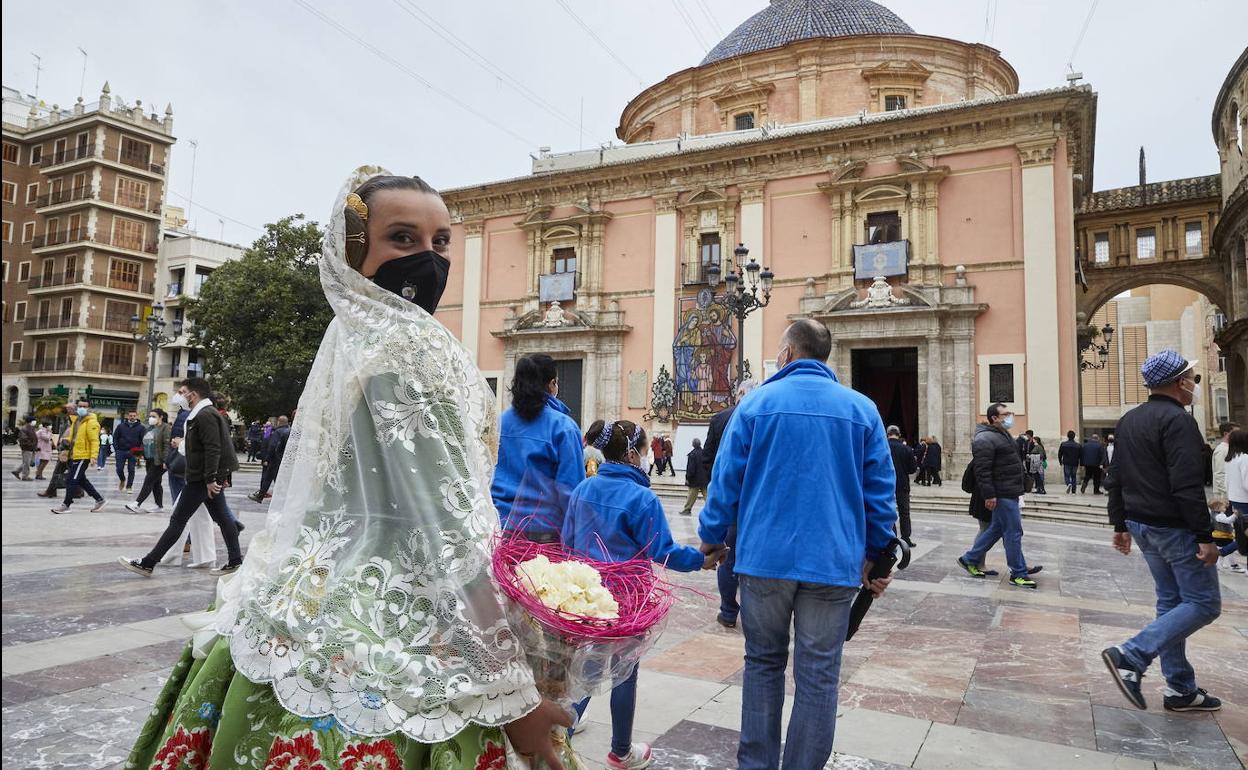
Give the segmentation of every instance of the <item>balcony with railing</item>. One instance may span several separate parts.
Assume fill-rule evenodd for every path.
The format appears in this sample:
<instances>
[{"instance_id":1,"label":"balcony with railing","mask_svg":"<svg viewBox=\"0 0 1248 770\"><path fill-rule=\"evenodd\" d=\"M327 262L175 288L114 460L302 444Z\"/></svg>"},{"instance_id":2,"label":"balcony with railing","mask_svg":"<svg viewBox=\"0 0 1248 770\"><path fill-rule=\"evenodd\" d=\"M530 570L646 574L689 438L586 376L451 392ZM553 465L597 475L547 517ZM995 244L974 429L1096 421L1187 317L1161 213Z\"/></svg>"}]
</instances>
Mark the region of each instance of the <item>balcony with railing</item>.
<instances>
[{"instance_id":1,"label":"balcony with railing","mask_svg":"<svg viewBox=\"0 0 1248 770\"><path fill-rule=\"evenodd\" d=\"M47 275L32 275L28 284L28 290L74 285L85 282L84 272L80 268Z\"/></svg>"},{"instance_id":2,"label":"balcony with railing","mask_svg":"<svg viewBox=\"0 0 1248 770\"><path fill-rule=\"evenodd\" d=\"M77 227L35 236L31 243L31 248L36 249L73 244L88 240L87 227Z\"/></svg>"},{"instance_id":3,"label":"balcony with railing","mask_svg":"<svg viewBox=\"0 0 1248 770\"><path fill-rule=\"evenodd\" d=\"M92 370L102 374L108 374L128 376L147 376L148 366L145 361L118 361L102 360L98 367Z\"/></svg>"},{"instance_id":4,"label":"balcony with railing","mask_svg":"<svg viewBox=\"0 0 1248 770\"><path fill-rule=\"evenodd\" d=\"M109 191L105 190L94 197L100 201L158 216L162 213L162 203L158 200L153 201L149 198L139 199L126 195L120 195L115 191Z\"/></svg>"},{"instance_id":5,"label":"balcony with railing","mask_svg":"<svg viewBox=\"0 0 1248 770\"><path fill-rule=\"evenodd\" d=\"M36 209L42 209L51 206L80 201L89 201L93 197L91 188L85 184L71 188L39 195L35 203Z\"/></svg>"},{"instance_id":6,"label":"balcony with railing","mask_svg":"<svg viewBox=\"0 0 1248 770\"><path fill-rule=\"evenodd\" d=\"M119 146L107 146L105 152L105 159L112 160L124 165L157 175L163 175L165 171L164 165L152 162L150 154L143 152L127 152Z\"/></svg>"},{"instance_id":7,"label":"balcony with railing","mask_svg":"<svg viewBox=\"0 0 1248 770\"><path fill-rule=\"evenodd\" d=\"M91 158L94 154L95 143L88 143L63 150L51 152L43 155L40 164L41 168L45 170L77 161Z\"/></svg>"},{"instance_id":8,"label":"balcony with railing","mask_svg":"<svg viewBox=\"0 0 1248 770\"><path fill-rule=\"evenodd\" d=\"M65 315L52 315L31 317L26 320L24 327L26 331L58 330L76 327L79 323L77 314L72 313Z\"/></svg>"},{"instance_id":9,"label":"balcony with railing","mask_svg":"<svg viewBox=\"0 0 1248 770\"><path fill-rule=\"evenodd\" d=\"M91 241L96 244L137 252L143 252L153 255L158 253L157 242L146 235L141 239L113 233L101 233L97 232Z\"/></svg>"},{"instance_id":10,"label":"balcony with railing","mask_svg":"<svg viewBox=\"0 0 1248 770\"><path fill-rule=\"evenodd\" d=\"M24 372L39 372L66 371L71 369L73 365L72 360L68 355L63 357L28 358L21 361L20 369Z\"/></svg>"}]
</instances>

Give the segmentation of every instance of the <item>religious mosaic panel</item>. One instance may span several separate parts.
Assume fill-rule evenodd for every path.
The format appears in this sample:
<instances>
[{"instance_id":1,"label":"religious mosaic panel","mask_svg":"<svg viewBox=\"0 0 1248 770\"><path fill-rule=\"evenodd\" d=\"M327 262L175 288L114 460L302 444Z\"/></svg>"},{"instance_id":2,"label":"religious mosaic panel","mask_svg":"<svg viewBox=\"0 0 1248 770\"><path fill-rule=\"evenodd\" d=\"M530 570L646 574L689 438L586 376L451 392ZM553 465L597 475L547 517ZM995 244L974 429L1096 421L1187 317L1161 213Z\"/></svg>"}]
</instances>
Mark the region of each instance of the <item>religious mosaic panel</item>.
<instances>
[{"instance_id":1,"label":"religious mosaic panel","mask_svg":"<svg viewBox=\"0 0 1248 770\"><path fill-rule=\"evenodd\" d=\"M680 323L673 345L676 393L676 418L682 420L706 420L731 405L731 393L734 381L733 369L738 341L732 325L732 316L709 290L704 290L696 297L681 298Z\"/></svg>"}]
</instances>

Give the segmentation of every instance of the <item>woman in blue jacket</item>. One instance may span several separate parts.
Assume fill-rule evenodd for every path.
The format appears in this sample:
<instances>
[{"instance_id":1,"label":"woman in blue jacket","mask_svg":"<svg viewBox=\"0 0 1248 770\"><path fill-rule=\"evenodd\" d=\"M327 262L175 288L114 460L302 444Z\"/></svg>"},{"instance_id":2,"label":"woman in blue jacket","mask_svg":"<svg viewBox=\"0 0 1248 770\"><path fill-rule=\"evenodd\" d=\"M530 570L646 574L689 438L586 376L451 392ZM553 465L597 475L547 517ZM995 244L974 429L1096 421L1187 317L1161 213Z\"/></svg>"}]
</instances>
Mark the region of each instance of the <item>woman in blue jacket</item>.
<instances>
[{"instance_id":1,"label":"woman in blue jacket","mask_svg":"<svg viewBox=\"0 0 1248 770\"><path fill-rule=\"evenodd\" d=\"M659 499L650 488L649 476L640 469L647 446L645 429L625 419L606 424L599 419L585 435L590 445L602 451L606 459L595 476L586 479L573 491L562 527L562 537L565 547L599 561L622 561L646 557L675 571L688 572L712 566L715 562L695 547L675 544ZM628 677L614 686L611 694L612 740L605 766L620 770L637 770L648 766L652 762L650 745L631 742L636 699L637 669L635 665ZM578 720L589 704L587 699L576 705Z\"/></svg>"},{"instance_id":2,"label":"woman in blue jacket","mask_svg":"<svg viewBox=\"0 0 1248 770\"><path fill-rule=\"evenodd\" d=\"M511 387L512 405L501 417L499 451L491 491L504 531L522 530L531 539L541 542L557 541L570 493L586 477L579 427L570 416L570 411L558 398L557 372L554 360L544 353L519 358Z\"/></svg>"}]
</instances>

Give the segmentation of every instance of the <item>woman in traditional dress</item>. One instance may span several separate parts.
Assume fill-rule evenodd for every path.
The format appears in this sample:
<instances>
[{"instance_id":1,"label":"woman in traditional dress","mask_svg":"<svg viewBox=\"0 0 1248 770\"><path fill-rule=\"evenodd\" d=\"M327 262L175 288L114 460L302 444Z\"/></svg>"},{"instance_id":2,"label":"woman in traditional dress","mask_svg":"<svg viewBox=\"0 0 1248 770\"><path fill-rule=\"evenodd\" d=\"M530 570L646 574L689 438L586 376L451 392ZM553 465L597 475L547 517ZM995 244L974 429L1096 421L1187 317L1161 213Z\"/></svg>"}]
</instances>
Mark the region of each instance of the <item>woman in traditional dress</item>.
<instances>
[{"instance_id":1,"label":"woman in traditional dress","mask_svg":"<svg viewBox=\"0 0 1248 770\"><path fill-rule=\"evenodd\" d=\"M553 727L572 723L560 707L541 698L489 575L489 540L499 520L488 493L496 432L492 393L464 347L433 316L449 272L450 216L439 195L419 178L394 177L368 166L356 171L336 199L319 267L323 289L335 315L322 341L302 396L264 531L252 539L243 568L218 582L215 609L191 619L195 634L164 688L126 766L130 768L303 768L307 770L485 770L505 767L508 751L544 759L551 767L562 768L551 741Z\"/></svg>"}]
</instances>

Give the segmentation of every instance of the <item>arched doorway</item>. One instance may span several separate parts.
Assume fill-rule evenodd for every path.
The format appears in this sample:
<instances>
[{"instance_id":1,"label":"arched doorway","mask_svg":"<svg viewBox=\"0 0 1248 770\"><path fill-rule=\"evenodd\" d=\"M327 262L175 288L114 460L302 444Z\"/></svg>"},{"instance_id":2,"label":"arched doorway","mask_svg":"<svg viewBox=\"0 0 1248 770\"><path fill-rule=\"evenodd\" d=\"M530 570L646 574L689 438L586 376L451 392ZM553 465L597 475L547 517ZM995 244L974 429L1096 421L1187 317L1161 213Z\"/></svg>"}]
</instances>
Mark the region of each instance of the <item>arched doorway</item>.
<instances>
[{"instance_id":1,"label":"arched doorway","mask_svg":"<svg viewBox=\"0 0 1248 770\"><path fill-rule=\"evenodd\" d=\"M1230 392L1233 370L1232 358L1219 348L1215 339L1227 320L1211 294L1194 289L1193 281L1154 284L1140 282L1108 298L1093 310L1080 337L1081 421L1083 436L1111 431L1123 413L1146 400L1149 395L1139 372L1146 357L1162 349L1175 349L1190 360L1195 360L1202 379L1202 391L1190 409L1204 436L1215 436L1218 423L1230 419Z\"/></svg>"}]
</instances>

